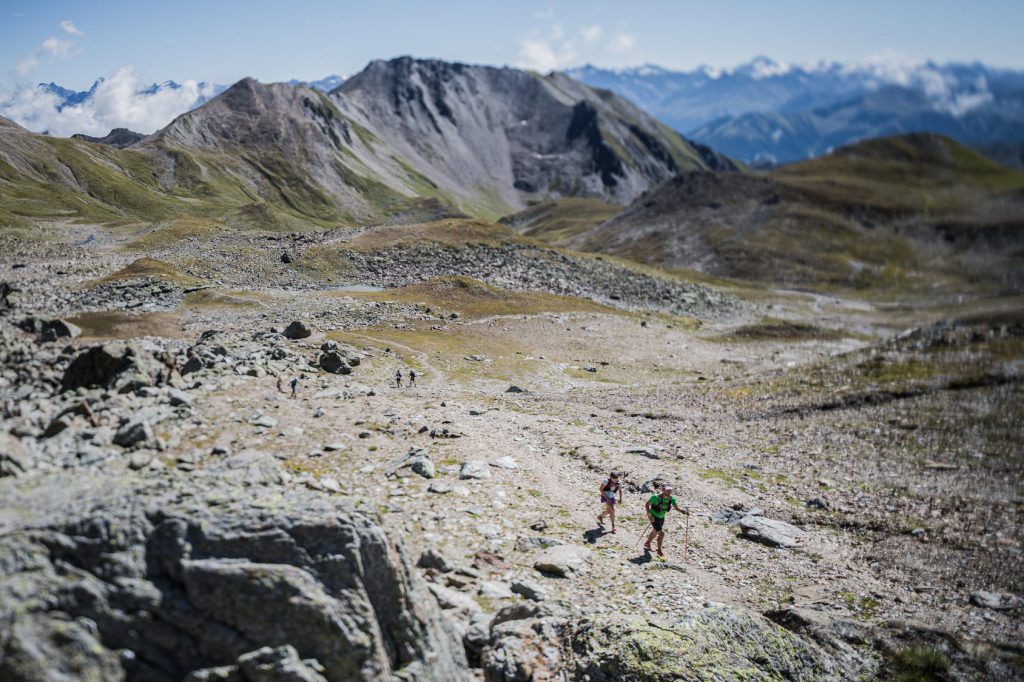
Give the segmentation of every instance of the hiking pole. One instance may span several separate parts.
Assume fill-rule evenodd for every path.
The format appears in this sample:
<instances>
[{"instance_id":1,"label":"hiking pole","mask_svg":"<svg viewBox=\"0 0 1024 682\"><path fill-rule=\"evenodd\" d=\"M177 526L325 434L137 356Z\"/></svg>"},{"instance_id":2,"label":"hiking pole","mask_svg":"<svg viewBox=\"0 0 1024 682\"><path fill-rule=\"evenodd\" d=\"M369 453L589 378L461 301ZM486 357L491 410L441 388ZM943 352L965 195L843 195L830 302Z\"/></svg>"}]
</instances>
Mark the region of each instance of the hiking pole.
<instances>
[{"instance_id":1,"label":"hiking pole","mask_svg":"<svg viewBox=\"0 0 1024 682\"><path fill-rule=\"evenodd\" d=\"M638 538L637 542L634 545L634 551L640 543L647 531L651 526L650 521L643 530Z\"/></svg>"},{"instance_id":2,"label":"hiking pole","mask_svg":"<svg viewBox=\"0 0 1024 682\"><path fill-rule=\"evenodd\" d=\"M687 512L686 517L684 537L684 557L688 559L688 542L689 526L689 522L690 514Z\"/></svg>"}]
</instances>

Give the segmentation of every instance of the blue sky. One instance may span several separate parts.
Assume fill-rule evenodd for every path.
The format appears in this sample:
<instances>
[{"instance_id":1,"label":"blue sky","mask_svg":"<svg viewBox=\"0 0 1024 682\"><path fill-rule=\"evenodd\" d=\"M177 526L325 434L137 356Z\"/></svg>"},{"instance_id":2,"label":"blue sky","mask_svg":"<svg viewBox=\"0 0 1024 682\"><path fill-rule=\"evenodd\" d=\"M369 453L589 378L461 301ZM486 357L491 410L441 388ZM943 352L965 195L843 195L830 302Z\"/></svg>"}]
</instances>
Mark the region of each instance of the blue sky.
<instances>
[{"instance_id":1,"label":"blue sky","mask_svg":"<svg viewBox=\"0 0 1024 682\"><path fill-rule=\"evenodd\" d=\"M141 82L193 79L229 83L248 75L264 81L319 78L332 73L351 75L372 59L408 54L480 63L526 66L543 70L591 62L601 66L625 66L649 62L682 70L702 64L728 67L762 54L784 62L864 61L881 54L941 61L980 61L999 66L1024 67L1024 0L961 2L934 0L832 2L827 0L687 2L681 1L474 2L458 0L439 2L398 0L246 2L180 0L173 2L2 0L0 11L0 90L48 80L73 88L87 88L94 79L130 66Z\"/></svg>"}]
</instances>

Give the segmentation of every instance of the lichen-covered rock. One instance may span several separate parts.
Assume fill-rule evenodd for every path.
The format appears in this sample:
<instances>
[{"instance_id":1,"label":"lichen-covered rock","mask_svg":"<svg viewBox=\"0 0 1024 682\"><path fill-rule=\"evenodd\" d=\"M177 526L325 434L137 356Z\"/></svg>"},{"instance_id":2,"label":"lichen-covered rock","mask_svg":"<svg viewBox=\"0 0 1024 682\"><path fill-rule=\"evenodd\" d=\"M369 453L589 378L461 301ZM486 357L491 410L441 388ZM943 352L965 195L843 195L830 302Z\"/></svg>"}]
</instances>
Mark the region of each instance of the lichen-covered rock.
<instances>
[{"instance_id":1,"label":"lichen-covered rock","mask_svg":"<svg viewBox=\"0 0 1024 682\"><path fill-rule=\"evenodd\" d=\"M573 619L546 618L505 622L493 627L491 642L482 659L487 682L533 679L587 680L591 682L683 680L733 680L805 682L858 680L861 671L843 666L813 642L797 636L756 613L720 605L709 605L676 622L662 623L641 618L608 617Z\"/></svg>"},{"instance_id":2,"label":"lichen-covered rock","mask_svg":"<svg viewBox=\"0 0 1024 682\"><path fill-rule=\"evenodd\" d=\"M0 480L0 495L9 511L0 518L0 676L6 682L59 679L179 681L195 671L199 679L302 679L252 675L280 664L320 675L328 681L384 679L468 679L468 670L462 642L415 571L402 546L391 541L373 519L344 501L282 486L280 465L269 456L250 452L238 462L190 475L168 469L140 479L135 475L56 473L39 482L10 477ZM275 650L290 645L300 659L318 662L324 669L295 664L287 653L243 658L265 646Z\"/></svg>"}]
</instances>

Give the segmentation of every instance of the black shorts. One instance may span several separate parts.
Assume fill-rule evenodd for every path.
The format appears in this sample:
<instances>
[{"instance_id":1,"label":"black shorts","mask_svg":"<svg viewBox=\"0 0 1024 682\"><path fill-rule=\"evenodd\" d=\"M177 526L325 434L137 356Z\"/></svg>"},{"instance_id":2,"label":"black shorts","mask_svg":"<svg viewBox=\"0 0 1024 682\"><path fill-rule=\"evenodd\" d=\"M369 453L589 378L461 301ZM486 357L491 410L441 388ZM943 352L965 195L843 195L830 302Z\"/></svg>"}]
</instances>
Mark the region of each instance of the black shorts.
<instances>
[{"instance_id":1,"label":"black shorts","mask_svg":"<svg viewBox=\"0 0 1024 682\"><path fill-rule=\"evenodd\" d=\"M655 531L661 532L663 528L665 522L665 518L660 518L654 517L651 523Z\"/></svg>"}]
</instances>

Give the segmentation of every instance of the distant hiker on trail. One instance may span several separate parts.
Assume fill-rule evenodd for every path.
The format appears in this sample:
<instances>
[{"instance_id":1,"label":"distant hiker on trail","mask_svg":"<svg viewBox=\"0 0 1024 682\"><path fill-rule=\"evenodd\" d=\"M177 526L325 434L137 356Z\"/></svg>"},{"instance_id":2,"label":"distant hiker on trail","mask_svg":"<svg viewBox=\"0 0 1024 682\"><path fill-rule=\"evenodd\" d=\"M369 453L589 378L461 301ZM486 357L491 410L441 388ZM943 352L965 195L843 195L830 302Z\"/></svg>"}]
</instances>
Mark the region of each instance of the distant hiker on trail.
<instances>
[{"instance_id":1,"label":"distant hiker on trail","mask_svg":"<svg viewBox=\"0 0 1024 682\"><path fill-rule=\"evenodd\" d=\"M401 388L402 384L402 374L401 369L397 369L395 375L396 387Z\"/></svg>"},{"instance_id":2,"label":"distant hiker on trail","mask_svg":"<svg viewBox=\"0 0 1024 682\"><path fill-rule=\"evenodd\" d=\"M644 546L645 550L651 551L651 542L656 539L657 543L656 553L660 557L664 557L662 546L664 537L664 525L667 512L674 508L677 511L689 515L689 511L685 511L678 507L676 498L672 496L672 487L664 486L659 494L654 495L646 502L645 507L652 529Z\"/></svg>"},{"instance_id":3,"label":"distant hiker on trail","mask_svg":"<svg viewBox=\"0 0 1024 682\"><path fill-rule=\"evenodd\" d=\"M416 374L415 370L411 369L409 371L409 384L411 387L415 387Z\"/></svg>"},{"instance_id":4,"label":"distant hiker on trail","mask_svg":"<svg viewBox=\"0 0 1024 682\"><path fill-rule=\"evenodd\" d=\"M601 503L605 505L605 509L597 517L598 525L604 526L603 519L606 515L610 518L612 526L612 533L616 533L615 505L622 503L622 490L618 472L612 471L607 479L600 487L600 495Z\"/></svg>"},{"instance_id":5,"label":"distant hiker on trail","mask_svg":"<svg viewBox=\"0 0 1024 682\"><path fill-rule=\"evenodd\" d=\"M296 397L298 383L299 381L297 377L293 377L290 381L291 393L291 397L294 398Z\"/></svg>"},{"instance_id":6,"label":"distant hiker on trail","mask_svg":"<svg viewBox=\"0 0 1024 682\"><path fill-rule=\"evenodd\" d=\"M283 391L282 377L278 373L276 382L276 386L278 393L284 392Z\"/></svg>"}]
</instances>

